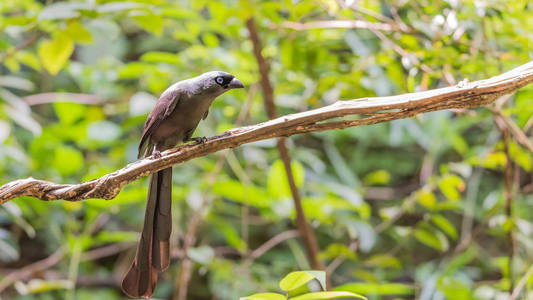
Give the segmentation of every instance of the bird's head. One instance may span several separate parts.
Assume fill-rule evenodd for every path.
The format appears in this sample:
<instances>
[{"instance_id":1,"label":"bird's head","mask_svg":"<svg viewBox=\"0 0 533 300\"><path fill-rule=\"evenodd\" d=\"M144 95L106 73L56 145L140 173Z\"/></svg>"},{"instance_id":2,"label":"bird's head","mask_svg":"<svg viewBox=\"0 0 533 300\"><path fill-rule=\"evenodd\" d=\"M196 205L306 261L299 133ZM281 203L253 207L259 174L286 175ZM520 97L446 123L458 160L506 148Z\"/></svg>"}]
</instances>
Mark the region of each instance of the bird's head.
<instances>
[{"instance_id":1,"label":"bird's head","mask_svg":"<svg viewBox=\"0 0 533 300\"><path fill-rule=\"evenodd\" d=\"M207 94L212 95L216 97L231 89L244 88L243 83L231 74L226 72L220 71L211 71L190 79L189 84L193 85L196 93Z\"/></svg>"}]
</instances>

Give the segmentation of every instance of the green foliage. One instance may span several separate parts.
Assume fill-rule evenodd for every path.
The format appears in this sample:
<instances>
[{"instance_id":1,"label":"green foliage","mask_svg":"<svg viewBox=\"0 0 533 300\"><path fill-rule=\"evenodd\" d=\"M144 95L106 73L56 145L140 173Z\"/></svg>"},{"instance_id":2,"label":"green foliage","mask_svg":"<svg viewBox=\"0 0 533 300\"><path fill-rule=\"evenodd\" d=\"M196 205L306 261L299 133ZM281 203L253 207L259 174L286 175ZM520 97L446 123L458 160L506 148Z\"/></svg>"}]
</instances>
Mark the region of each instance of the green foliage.
<instances>
[{"instance_id":1,"label":"green foliage","mask_svg":"<svg viewBox=\"0 0 533 300\"><path fill-rule=\"evenodd\" d=\"M259 74L245 20L255 17L280 116L321 107L337 100L390 95L427 90L494 76L531 60L532 4L527 1L239 1L109 0L76 1L3 0L0 7L0 184L29 176L60 183L77 183L98 178L136 160L138 143L144 121L159 96L170 84L216 68L234 73L248 88L226 94L214 102L208 118L201 123L194 136L210 136L242 124L256 124L268 119L258 86ZM525 86L497 107L427 113L413 118L361 127L292 136L287 140L292 159L291 170L302 199L302 207L319 242L319 258L328 268L333 291L314 290L313 299L341 297L345 291L365 295L371 299L506 299L531 264L533 237L531 182L532 156L516 129L531 141L533 87ZM296 213L284 167L273 140L249 144L225 152L224 158L212 154L174 167L172 252L193 262L187 299L233 299L254 293L249 299L286 299L286 295L256 291L276 291L281 274L310 268L304 245L294 235ZM65 254L45 270L27 276L0 292L2 299L121 299L123 295L112 279L129 266L143 221L147 182L144 178L127 185L114 200L91 199L80 202L46 202L24 197L0 206L0 269L2 276L45 259L64 246ZM324 279L313 272L290 273L281 286L294 299L305 299L309 284L324 288ZM159 280L155 298L171 298L182 269L177 259ZM375 23L393 29L376 31L363 28L338 28L339 20ZM185 253L180 249L193 217L201 212L192 247ZM494 120L498 112L517 126L506 139ZM525 278L520 298L531 298L532 279ZM294 30L290 24L315 24L317 28ZM509 165L512 187L506 191L506 169ZM512 206L506 207L509 190Z\"/></svg>"},{"instance_id":2,"label":"green foliage","mask_svg":"<svg viewBox=\"0 0 533 300\"><path fill-rule=\"evenodd\" d=\"M280 300L284 299L307 300L334 299L360 299L367 300L365 297L351 292L343 291L326 291L326 274L322 271L298 271L296 272L292 272L287 275L280 281L279 286L285 293L285 295L274 293L261 293L239 298L242 300Z\"/></svg>"}]
</instances>

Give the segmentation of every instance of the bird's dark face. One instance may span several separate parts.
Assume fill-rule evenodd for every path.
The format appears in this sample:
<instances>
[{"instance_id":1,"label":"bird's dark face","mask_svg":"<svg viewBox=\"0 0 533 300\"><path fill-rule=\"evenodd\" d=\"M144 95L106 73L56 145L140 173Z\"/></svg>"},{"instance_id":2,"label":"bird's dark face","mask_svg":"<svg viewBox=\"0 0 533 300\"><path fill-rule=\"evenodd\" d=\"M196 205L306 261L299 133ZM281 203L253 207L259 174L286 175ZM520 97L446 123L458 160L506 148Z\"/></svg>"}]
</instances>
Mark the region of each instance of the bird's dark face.
<instances>
[{"instance_id":1,"label":"bird's dark face","mask_svg":"<svg viewBox=\"0 0 533 300\"><path fill-rule=\"evenodd\" d=\"M231 89L244 88L243 83L230 73L219 71L212 71L203 74L193 79L197 86L201 91L202 94L211 94L217 96Z\"/></svg>"}]
</instances>

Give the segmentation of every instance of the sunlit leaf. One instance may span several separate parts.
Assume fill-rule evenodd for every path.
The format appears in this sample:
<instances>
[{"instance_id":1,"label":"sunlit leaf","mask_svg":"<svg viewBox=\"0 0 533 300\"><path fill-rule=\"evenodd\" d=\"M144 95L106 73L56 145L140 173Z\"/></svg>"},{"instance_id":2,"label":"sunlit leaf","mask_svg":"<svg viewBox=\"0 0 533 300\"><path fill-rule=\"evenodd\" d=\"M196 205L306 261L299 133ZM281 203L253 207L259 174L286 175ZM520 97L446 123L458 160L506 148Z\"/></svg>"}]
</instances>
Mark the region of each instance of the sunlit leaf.
<instances>
[{"instance_id":1,"label":"sunlit leaf","mask_svg":"<svg viewBox=\"0 0 533 300\"><path fill-rule=\"evenodd\" d=\"M73 22L69 22L67 27L64 33L66 35L73 41L84 44L89 44L93 42L93 40L91 32L84 27L80 22L74 21Z\"/></svg>"},{"instance_id":2,"label":"sunlit leaf","mask_svg":"<svg viewBox=\"0 0 533 300\"><path fill-rule=\"evenodd\" d=\"M173 65L177 65L181 63L181 60L179 56L173 53L164 52L156 51L151 51L143 54L140 58L141 61L144 61L150 63L167 63Z\"/></svg>"},{"instance_id":3,"label":"sunlit leaf","mask_svg":"<svg viewBox=\"0 0 533 300\"><path fill-rule=\"evenodd\" d=\"M448 249L449 245L447 240L441 232L433 230L432 232L427 229L421 228L417 228L414 233L417 240L426 245L439 251L445 251Z\"/></svg>"},{"instance_id":4,"label":"sunlit leaf","mask_svg":"<svg viewBox=\"0 0 533 300\"><path fill-rule=\"evenodd\" d=\"M458 234L453 224L444 217L440 215L432 215L431 220L435 225L454 240L458 238Z\"/></svg>"},{"instance_id":5,"label":"sunlit leaf","mask_svg":"<svg viewBox=\"0 0 533 300\"><path fill-rule=\"evenodd\" d=\"M320 292L310 293L302 295L295 297L291 297L292 300L310 300L331 299L361 299L366 300L367 298L366 297L349 292L341 291L326 291L324 292Z\"/></svg>"},{"instance_id":6,"label":"sunlit leaf","mask_svg":"<svg viewBox=\"0 0 533 300\"><path fill-rule=\"evenodd\" d=\"M276 197L287 197L291 195L291 191L290 189L284 164L281 160L276 160L272 165L268 174L267 182L268 190L270 194ZM291 167L292 173L295 183L297 187L303 186L305 174L303 166L298 162L293 160L291 163Z\"/></svg>"},{"instance_id":7,"label":"sunlit leaf","mask_svg":"<svg viewBox=\"0 0 533 300\"><path fill-rule=\"evenodd\" d=\"M82 104L70 102L54 102L53 104L56 114L63 125L69 126L73 124L82 118L86 115L86 107Z\"/></svg>"},{"instance_id":8,"label":"sunlit leaf","mask_svg":"<svg viewBox=\"0 0 533 300\"><path fill-rule=\"evenodd\" d=\"M419 203L428 208L429 209L434 209L437 203L437 200L435 196L431 190L421 189L417 194Z\"/></svg>"},{"instance_id":9,"label":"sunlit leaf","mask_svg":"<svg viewBox=\"0 0 533 300\"><path fill-rule=\"evenodd\" d=\"M384 170L378 170L368 174L364 177L364 183L367 185L381 185L386 184L390 181L391 177L390 173L388 171Z\"/></svg>"},{"instance_id":10,"label":"sunlit leaf","mask_svg":"<svg viewBox=\"0 0 533 300\"><path fill-rule=\"evenodd\" d=\"M283 290L288 292L292 297L301 294L301 292L306 292L310 291L314 292L322 290L325 290L326 286L325 277L325 272L321 271L299 271L295 272L291 272L280 281L280 288ZM318 281L319 286L310 285L314 280Z\"/></svg>"},{"instance_id":11,"label":"sunlit leaf","mask_svg":"<svg viewBox=\"0 0 533 300\"><path fill-rule=\"evenodd\" d=\"M42 42L39 46L38 53L43 65L51 75L56 75L66 62L71 55L74 49L74 42L64 34L58 34L51 40L46 40Z\"/></svg>"},{"instance_id":12,"label":"sunlit leaf","mask_svg":"<svg viewBox=\"0 0 533 300\"><path fill-rule=\"evenodd\" d=\"M453 200L458 200L460 197L460 192L464 191L465 187L463 180L459 177L454 175L444 175L439 182L439 187L441 191L448 199Z\"/></svg>"},{"instance_id":13,"label":"sunlit leaf","mask_svg":"<svg viewBox=\"0 0 533 300\"><path fill-rule=\"evenodd\" d=\"M82 154L77 150L71 147L67 146L61 146L56 148L54 152L54 156L53 165L56 170L63 175L69 175L74 173L78 171L83 165L84 160Z\"/></svg>"},{"instance_id":14,"label":"sunlit leaf","mask_svg":"<svg viewBox=\"0 0 533 300\"><path fill-rule=\"evenodd\" d=\"M288 298L283 295L275 293L260 293L245 297L238 298L240 299L238 300L285 300Z\"/></svg>"},{"instance_id":15,"label":"sunlit leaf","mask_svg":"<svg viewBox=\"0 0 533 300\"><path fill-rule=\"evenodd\" d=\"M393 256L385 254L382 255L380 254L373 256L366 260L365 261L365 265L366 265L383 268L388 268L401 269L402 265L402 262L397 258Z\"/></svg>"},{"instance_id":16,"label":"sunlit leaf","mask_svg":"<svg viewBox=\"0 0 533 300\"><path fill-rule=\"evenodd\" d=\"M139 26L140 27L145 30L157 36L161 36L161 35L163 31L163 19L158 15L151 14L149 15L138 15L133 17L133 18Z\"/></svg>"},{"instance_id":17,"label":"sunlit leaf","mask_svg":"<svg viewBox=\"0 0 533 300\"><path fill-rule=\"evenodd\" d=\"M375 283L360 282L356 283L351 283L340 285L333 290L342 291L348 291L359 294L366 295L414 295L415 291L414 287L411 285L399 283Z\"/></svg>"}]
</instances>

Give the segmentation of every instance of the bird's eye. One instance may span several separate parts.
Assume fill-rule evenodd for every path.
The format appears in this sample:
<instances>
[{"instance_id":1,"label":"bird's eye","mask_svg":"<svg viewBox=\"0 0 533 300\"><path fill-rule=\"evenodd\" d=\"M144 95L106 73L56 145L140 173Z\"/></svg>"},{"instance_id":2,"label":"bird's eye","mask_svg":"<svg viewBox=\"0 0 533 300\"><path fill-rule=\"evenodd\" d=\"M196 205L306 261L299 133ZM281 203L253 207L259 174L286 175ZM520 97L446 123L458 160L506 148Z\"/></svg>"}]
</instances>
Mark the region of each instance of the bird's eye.
<instances>
[{"instance_id":1,"label":"bird's eye","mask_svg":"<svg viewBox=\"0 0 533 300\"><path fill-rule=\"evenodd\" d=\"M216 83L217 83L221 85L223 84L224 80L225 79L221 76L219 76L215 78Z\"/></svg>"}]
</instances>

